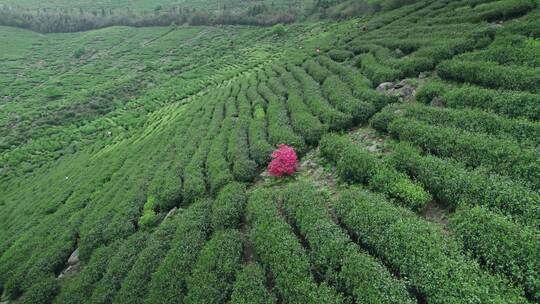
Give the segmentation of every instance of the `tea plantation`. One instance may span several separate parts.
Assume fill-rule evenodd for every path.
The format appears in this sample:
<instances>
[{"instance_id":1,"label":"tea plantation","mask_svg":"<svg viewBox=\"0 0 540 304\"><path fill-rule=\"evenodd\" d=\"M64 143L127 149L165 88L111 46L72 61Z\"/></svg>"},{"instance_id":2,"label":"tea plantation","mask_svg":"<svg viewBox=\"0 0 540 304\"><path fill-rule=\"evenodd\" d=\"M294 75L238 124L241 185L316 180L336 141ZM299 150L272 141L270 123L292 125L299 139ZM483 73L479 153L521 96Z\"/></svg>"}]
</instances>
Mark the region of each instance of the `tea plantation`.
<instances>
[{"instance_id":1,"label":"tea plantation","mask_svg":"<svg viewBox=\"0 0 540 304\"><path fill-rule=\"evenodd\" d=\"M0 303L340 303L540 303L540 7L534 0L378 0L370 1L314 1L303 17L287 25L261 26L234 25L111 26L84 32L39 33L16 27L0 27ZM284 177L272 177L267 169L273 154L282 144L293 147L299 159L296 174ZM20 1L27 9L121 5L122 1L77 1ZM142 10L154 8L156 2L128 1ZM280 0L273 5L289 5L289 1ZM190 5L201 5L207 1L185 2Z\"/></svg>"}]
</instances>

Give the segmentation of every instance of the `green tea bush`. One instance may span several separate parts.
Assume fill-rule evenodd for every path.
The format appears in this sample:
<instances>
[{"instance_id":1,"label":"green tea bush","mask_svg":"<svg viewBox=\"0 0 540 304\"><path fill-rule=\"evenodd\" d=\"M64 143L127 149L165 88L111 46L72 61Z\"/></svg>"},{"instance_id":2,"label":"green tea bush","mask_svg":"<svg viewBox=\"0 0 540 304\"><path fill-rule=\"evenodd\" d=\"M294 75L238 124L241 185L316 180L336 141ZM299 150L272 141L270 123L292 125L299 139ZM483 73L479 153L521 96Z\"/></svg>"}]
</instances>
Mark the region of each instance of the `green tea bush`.
<instances>
[{"instance_id":1,"label":"green tea bush","mask_svg":"<svg viewBox=\"0 0 540 304\"><path fill-rule=\"evenodd\" d=\"M249 117L245 120L247 121L239 122L233 130L231 130L228 141L228 159L232 164L232 173L235 179L236 180L246 182L252 181L256 173L257 165L255 161L250 158L248 134Z\"/></svg>"},{"instance_id":2,"label":"green tea bush","mask_svg":"<svg viewBox=\"0 0 540 304\"><path fill-rule=\"evenodd\" d=\"M274 304L278 302L275 296L267 290L265 285L266 279L264 272L258 264L251 262L245 266L241 271L237 273L236 279L233 287L233 291L229 303L232 304Z\"/></svg>"},{"instance_id":3,"label":"green tea bush","mask_svg":"<svg viewBox=\"0 0 540 304\"><path fill-rule=\"evenodd\" d=\"M243 247L242 238L239 232L235 230L225 230L223 231L217 231L203 248L193 268L191 276L187 279L188 293L184 300L184 303L226 303L231 295L236 272L241 269Z\"/></svg>"},{"instance_id":4,"label":"green tea bush","mask_svg":"<svg viewBox=\"0 0 540 304\"><path fill-rule=\"evenodd\" d=\"M246 185L238 182L234 182L227 185L220 191L212 205L212 218L211 216L212 227L214 231L234 228L238 226L245 209L246 197Z\"/></svg>"},{"instance_id":5,"label":"green tea bush","mask_svg":"<svg viewBox=\"0 0 540 304\"><path fill-rule=\"evenodd\" d=\"M331 58L339 62L342 62L352 58L354 55L354 53L350 51L346 50L332 49L326 54Z\"/></svg>"},{"instance_id":6,"label":"green tea bush","mask_svg":"<svg viewBox=\"0 0 540 304\"><path fill-rule=\"evenodd\" d=\"M363 190L352 189L342 192L340 198L335 207L336 213L338 218L356 238L371 249L373 253L382 258L402 275L407 277L411 286L415 289L420 296L430 303L474 303L478 301L484 303L522 303L526 301L520 296L520 292L507 285L497 277L491 276L481 271L480 266L462 254L462 245L437 227L430 223L421 219L410 211L393 205L387 202L381 197Z\"/></svg>"},{"instance_id":7,"label":"green tea bush","mask_svg":"<svg viewBox=\"0 0 540 304\"><path fill-rule=\"evenodd\" d=\"M160 224L148 240L145 248L141 250L133 266L123 281L119 290L113 300L113 303L143 303L150 287L150 282L153 274L157 269L170 248L170 243L174 235L179 222L177 217L167 219Z\"/></svg>"},{"instance_id":8,"label":"green tea bush","mask_svg":"<svg viewBox=\"0 0 540 304\"><path fill-rule=\"evenodd\" d=\"M448 87L443 82L437 81L430 81L425 84L420 86L417 91L415 96L417 100L421 102L426 104L430 104L435 97L439 97L444 95L448 91Z\"/></svg>"},{"instance_id":9,"label":"green tea bush","mask_svg":"<svg viewBox=\"0 0 540 304\"><path fill-rule=\"evenodd\" d=\"M119 242L115 242L109 246L97 248L92 255L88 263L77 277L69 281L67 285L62 288L58 296L54 299L54 303L80 303L84 302L92 291L96 283L101 280L107 269L111 256L119 249Z\"/></svg>"},{"instance_id":10,"label":"green tea bush","mask_svg":"<svg viewBox=\"0 0 540 304\"><path fill-rule=\"evenodd\" d=\"M309 59L304 62L303 67L308 74L319 83L322 84L325 80L327 77L331 75L330 71L316 62L316 61L312 59Z\"/></svg>"},{"instance_id":11,"label":"green tea bush","mask_svg":"<svg viewBox=\"0 0 540 304\"><path fill-rule=\"evenodd\" d=\"M450 90L442 95L446 105L453 108L465 108L472 107L492 111L499 114L514 118L522 117L532 120L540 120L540 94L533 94L524 92L497 90L491 90L473 86L465 86Z\"/></svg>"},{"instance_id":12,"label":"green tea bush","mask_svg":"<svg viewBox=\"0 0 540 304\"><path fill-rule=\"evenodd\" d=\"M331 75L325 80L323 86L323 90L332 104L339 110L345 113L351 114L355 122L360 123L366 122L375 112L376 110L373 104L359 100L353 96L350 88L335 75Z\"/></svg>"},{"instance_id":13,"label":"green tea bush","mask_svg":"<svg viewBox=\"0 0 540 304\"><path fill-rule=\"evenodd\" d=\"M337 169L339 176L349 182L366 184L372 189L380 192L396 200L403 205L416 211L422 210L427 203L431 200L431 195L427 192L418 184L410 179L405 175L398 172L392 168L388 167L376 158L376 156L356 145L344 136L339 136L335 134L327 134L321 139L320 146L321 155L329 161L337 165Z\"/></svg>"},{"instance_id":14,"label":"green tea bush","mask_svg":"<svg viewBox=\"0 0 540 304\"><path fill-rule=\"evenodd\" d=\"M519 179L537 189L540 184L540 154L536 149L528 148L521 148L515 140L468 132L456 128L436 126L406 118L398 118L389 123L388 128L389 132L402 140L411 142L420 147L425 151L438 155L457 159L472 167L484 166L491 171Z\"/></svg>"},{"instance_id":15,"label":"green tea bush","mask_svg":"<svg viewBox=\"0 0 540 304\"><path fill-rule=\"evenodd\" d=\"M488 268L495 272L505 274L515 282L525 287L526 296L534 302L540 299L540 257L540 236L536 229L517 224L503 216L481 207L461 209L452 216L450 224L451 229L464 241L465 247L473 253Z\"/></svg>"},{"instance_id":16,"label":"green tea bush","mask_svg":"<svg viewBox=\"0 0 540 304\"><path fill-rule=\"evenodd\" d=\"M473 132L485 133L505 137L512 138L522 143L532 142L534 146L540 143L540 123L536 123L523 119L511 119L477 109L446 109L416 105L410 105L403 109L403 116L410 117L434 125L439 125L458 128Z\"/></svg>"},{"instance_id":17,"label":"green tea bush","mask_svg":"<svg viewBox=\"0 0 540 304\"><path fill-rule=\"evenodd\" d=\"M116 253L112 256L108 265L106 271L101 280L96 283L91 296L88 294L89 302L95 304L102 304L111 303L115 295L121 287L121 283L131 269L137 259L138 255L145 246L148 238L148 234L143 232L144 233L135 233L123 242Z\"/></svg>"},{"instance_id":18,"label":"green tea bush","mask_svg":"<svg viewBox=\"0 0 540 304\"><path fill-rule=\"evenodd\" d=\"M377 85L384 82L393 81L402 77L400 71L388 66L383 65L379 63L375 57L371 54L363 54L359 56L358 65L362 73L370 79L374 85Z\"/></svg>"},{"instance_id":19,"label":"green tea bush","mask_svg":"<svg viewBox=\"0 0 540 304\"><path fill-rule=\"evenodd\" d=\"M532 93L540 93L540 69L536 68L520 67L516 66L508 67L489 62L477 62L452 60L450 61L444 61L437 66L438 75L444 79L466 82L476 84L490 88L499 88L503 89L524 91Z\"/></svg>"},{"instance_id":20,"label":"green tea bush","mask_svg":"<svg viewBox=\"0 0 540 304\"><path fill-rule=\"evenodd\" d=\"M39 283L35 284L26 291L19 301L20 303L29 304L42 304L51 303L60 290L60 286L58 280L52 276L47 278L41 279Z\"/></svg>"},{"instance_id":21,"label":"green tea bush","mask_svg":"<svg viewBox=\"0 0 540 304\"><path fill-rule=\"evenodd\" d=\"M304 138L308 144L315 145L323 134L326 132L327 128L315 117L311 113L308 107L304 104L301 92L290 89L288 92L287 104L290 114L291 124L294 130Z\"/></svg>"},{"instance_id":22,"label":"green tea bush","mask_svg":"<svg viewBox=\"0 0 540 304\"><path fill-rule=\"evenodd\" d=\"M206 166L208 182L211 193L215 194L225 185L233 181L234 178L230 170L230 165L226 158L226 148L227 150L226 140L229 134L229 128L224 127L221 132L212 142L206 161Z\"/></svg>"},{"instance_id":23,"label":"green tea bush","mask_svg":"<svg viewBox=\"0 0 540 304\"><path fill-rule=\"evenodd\" d=\"M272 272L276 290L282 300L288 303L342 303L342 300L335 291L323 285L317 286L310 271L310 266L308 257L294 234L292 229L280 215L276 207L276 198L270 189L259 188L250 195L247 206L247 219L251 229L249 235L255 254L267 270Z\"/></svg>"},{"instance_id":24,"label":"green tea bush","mask_svg":"<svg viewBox=\"0 0 540 304\"><path fill-rule=\"evenodd\" d=\"M392 276L376 259L361 251L331 218L326 207L326 202L322 193L318 191L313 183L303 182L289 185L284 195L284 205L301 233L309 244L311 260L318 275L328 281L343 287L342 291L351 296L356 302L387 303L413 303L403 283Z\"/></svg>"},{"instance_id":25,"label":"green tea bush","mask_svg":"<svg viewBox=\"0 0 540 304\"><path fill-rule=\"evenodd\" d=\"M533 0L510 0L508 1L498 1L487 3L482 4L475 7L473 11L476 15L476 19L481 22L481 20L490 22L498 20L505 20L513 18L518 16L523 15L535 8L537 6Z\"/></svg>"},{"instance_id":26,"label":"green tea bush","mask_svg":"<svg viewBox=\"0 0 540 304\"><path fill-rule=\"evenodd\" d=\"M148 295L145 300L145 303L177 303L183 300L187 293L187 280L190 275L193 266L197 260L199 254L206 242L211 229L210 225L211 209L210 201L206 200L198 200L178 216L178 227L170 243L170 249L158 264L154 266L155 272L151 273L151 278L148 289Z\"/></svg>"},{"instance_id":27,"label":"green tea bush","mask_svg":"<svg viewBox=\"0 0 540 304\"><path fill-rule=\"evenodd\" d=\"M251 158L253 158L258 165L263 166L270 160L270 156L274 148L267 142L267 133L266 114L264 108L267 105L265 99L261 97L257 91L256 85L252 86L250 85L246 91L246 95L253 108L253 116L250 121L248 127L249 149Z\"/></svg>"},{"instance_id":28,"label":"green tea bush","mask_svg":"<svg viewBox=\"0 0 540 304\"><path fill-rule=\"evenodd\" d=\"M205 170L205 162L211 145L208 140L204 140L198 148L190 162L184 171L183 196L187 203L192 202L197 199L203 196L206 192L206 186L204 174Z\"/></svg>"},{"instance_id":29,"label":"green tea bush","mask_svg":"<svg viewBox=\"0 0 540 304\"><path fill-rule=\"evenodd\" d=\"M155 199L154 211L167 211L180 204L182 197L182 180L175 170L170 169L157 172L149 185L148 196L148 200Z\"/></svg>"},{"instance_id":30,"label":"green tea bush","mask_svg":"<svg viewBox=\"0 0 540 304\"><path fill-rule=\"evenodd\" d=\"M259 87L259 91L265 98L268 102L268 136L269 142L276 146L280 144L286 144L292 146L299 151L305 151L305 143L302 137L295 134L291 126L288 112L284 102L273 93L267 86L260 82Z\"/></svg>"},{"instance_id":31,"label":"green tea bush","mask_svg":"<svg viewBox=\"0 0 540 304\"><path fill-rule=\"evenodd\" d=\"M389 157L389 162L398 169L412 176L422 184L434 197L438 202L456 209L461 204L471 206L484 206L488 208L498 210L507 215L512 216L523 223L535 226L540 225L540 208L538 204L540 197L538 193L534 192L512 179L488 173L481 169L469 170L458 162L448 159L441 159L434 156L421 156L418 151L408 144L402 143L393 148L393 152Z\"/></svg>"},{"instance_id":32,"label":"green tea bush","mask_svg":"<svg viewBox=\"0 0 540 304\"><path fill-rule=\"evenodd\" d=\"M350 125L352 120L352 116L341 112L334 108L322 95L319 84L314 80L302 69L296 66L290 65L288 67L294 77L301 85L304 96L305 103L309 106L311 111L325 124L329 126L330 129L335 130L343 129Z\"/></svg>"}]
</instances>

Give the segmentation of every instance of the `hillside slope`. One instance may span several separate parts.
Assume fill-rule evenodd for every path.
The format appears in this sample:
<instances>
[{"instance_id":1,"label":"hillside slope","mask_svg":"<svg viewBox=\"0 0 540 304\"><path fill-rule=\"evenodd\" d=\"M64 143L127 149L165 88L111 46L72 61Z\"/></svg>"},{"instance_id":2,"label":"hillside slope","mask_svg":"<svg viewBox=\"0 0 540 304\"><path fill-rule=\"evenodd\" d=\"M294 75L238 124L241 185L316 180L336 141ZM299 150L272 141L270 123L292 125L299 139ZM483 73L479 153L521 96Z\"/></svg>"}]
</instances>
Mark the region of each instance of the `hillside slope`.
<instances>
[{"instance_id":1,"label":"hillside slope","mask_svg":"<svg viewBox=\"0 0 540 304\"><path fill-rule=\"evenodd\" d=\"M6 27L0 28L0 39L10 44L2 53L1 96L0 261L0 287L3 302L26 303L534 303L540 302L540 157L538 146L540 135L540 12L534 1L407 1L372 16L338 22L297 23L275 29L237 26L141 28L115 27L81 33L43 35ZM267 176L265 170L273 150L280 144L292 145L301 159L297 175L279 180Z\"/></svg>"}]
</instances>

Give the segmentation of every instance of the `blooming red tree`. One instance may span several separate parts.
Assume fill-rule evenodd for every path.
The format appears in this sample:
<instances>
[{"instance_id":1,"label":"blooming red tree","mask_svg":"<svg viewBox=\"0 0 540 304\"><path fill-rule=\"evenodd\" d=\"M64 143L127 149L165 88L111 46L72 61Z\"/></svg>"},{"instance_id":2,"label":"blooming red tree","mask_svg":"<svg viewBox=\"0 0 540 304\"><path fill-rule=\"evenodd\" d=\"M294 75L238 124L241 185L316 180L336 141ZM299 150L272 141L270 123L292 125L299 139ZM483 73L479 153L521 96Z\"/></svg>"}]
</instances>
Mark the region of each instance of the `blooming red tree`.
<instances>
[{"instance_id":1,"label":"blooming red tree","mask_svg":"<svg viewBox=\"0 0 540 304\"><path fill-rule=\"evenodd\" d=\"M280 177L287 175L292 175L296 172L297 166L297 157L296 153L292 147L281 144L279 148L272 153L273 160L269 163L268 169L269 173L273 176Z\"/></svg>"}]
</instances>

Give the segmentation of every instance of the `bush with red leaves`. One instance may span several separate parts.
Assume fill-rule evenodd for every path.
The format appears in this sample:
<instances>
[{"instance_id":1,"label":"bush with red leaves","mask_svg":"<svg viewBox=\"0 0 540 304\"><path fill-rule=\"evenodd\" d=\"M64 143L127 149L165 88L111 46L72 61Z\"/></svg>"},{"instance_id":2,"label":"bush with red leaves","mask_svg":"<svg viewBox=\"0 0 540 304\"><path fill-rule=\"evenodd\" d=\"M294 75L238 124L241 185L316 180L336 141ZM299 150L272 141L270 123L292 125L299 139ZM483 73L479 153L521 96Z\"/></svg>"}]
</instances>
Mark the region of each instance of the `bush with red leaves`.
<instances>
[{"instance_id":1,"label":"bush with red leaves","mask_svg":"<svg viewBox=\"0 0 540 304\"><path fill-rule=\"evenodd\" d=\"M271 176L281 177L287 175L292 175L296 172L297 166L297 157L296 153L292 147L281 144L279 148L272 153L272 158L273 158L268 167L268 170Z\"/></svg>"}]
</instances>

